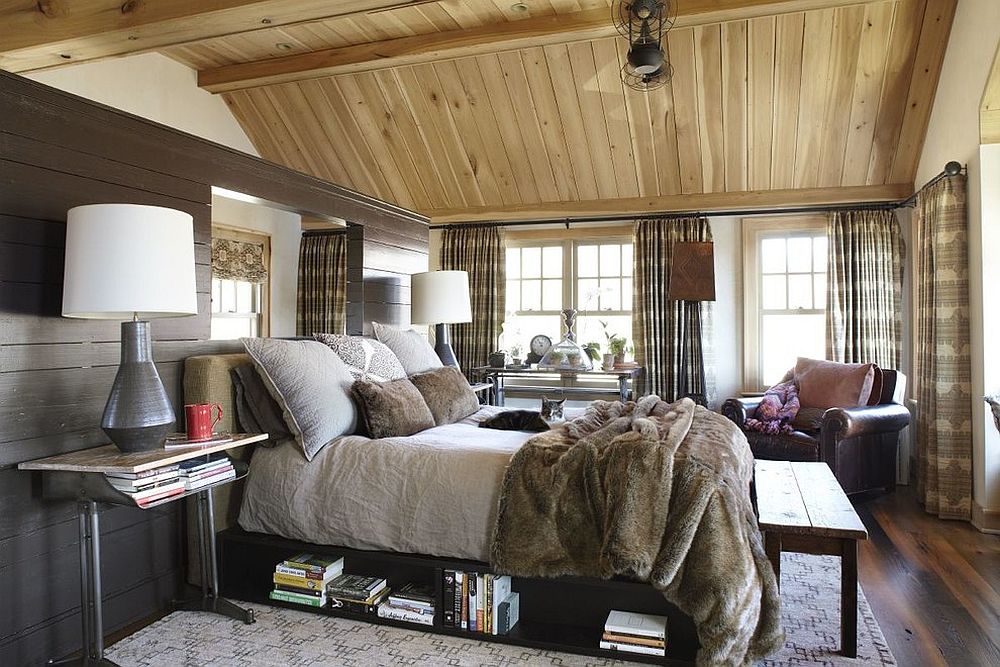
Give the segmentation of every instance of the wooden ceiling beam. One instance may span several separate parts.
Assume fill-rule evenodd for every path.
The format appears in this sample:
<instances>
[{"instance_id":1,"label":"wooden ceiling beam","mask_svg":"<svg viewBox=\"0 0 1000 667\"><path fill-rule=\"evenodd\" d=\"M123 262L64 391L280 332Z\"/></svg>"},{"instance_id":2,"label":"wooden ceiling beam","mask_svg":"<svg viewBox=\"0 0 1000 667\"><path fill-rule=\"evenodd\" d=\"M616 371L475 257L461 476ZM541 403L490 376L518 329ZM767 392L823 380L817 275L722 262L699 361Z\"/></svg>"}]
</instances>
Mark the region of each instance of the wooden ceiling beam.
<instances>
[{"instance_id":1,"label":"wooden ceiling beam","mask_svg":"<svg viewBox=\"0 0 1000 667\"><path fill-rule=\"evenodd\" d=\"M210 2L203 0L10 0L0 3L0 68L15 72L21 72L121 55L143 52L215 38L319 20L323 20L426 4L430 0L214 0Z\"/></svg>"},{"instance_id":2,"label":"wooden ceiling beam","mask_svg":"<svg viewBox=\"0 0 1000 667\"><path fill-rule=\"evenodd\" d=\"M544 16L471 28L418 35L213 68L199 72L199 86L215 94L262 86L436 61L518 49L602 38L617 34L607 9L602 8L552 16ZM786 13L861 4L875 0L686 0L678 5L677 27L698 25Z\"/></svg>"},{"instance_id":3,"label":"wooden ceiling beam","mask_svg":"<svg viewBox=\"0 0 1000 667\"><path fill-rule=\"evenodd\" d=\"M634 215L694 211L736 211L745 210L898 201L910 196L915 190L911 183L900 184L736 192L726 192L570 202L559 202L501 207L482 207L459 209L439 209L420 212L430 218L431 226L456 223L471 223L491 221L546 220L560 221L566 218L623 215Z\"/></svg>"}]
</instances>

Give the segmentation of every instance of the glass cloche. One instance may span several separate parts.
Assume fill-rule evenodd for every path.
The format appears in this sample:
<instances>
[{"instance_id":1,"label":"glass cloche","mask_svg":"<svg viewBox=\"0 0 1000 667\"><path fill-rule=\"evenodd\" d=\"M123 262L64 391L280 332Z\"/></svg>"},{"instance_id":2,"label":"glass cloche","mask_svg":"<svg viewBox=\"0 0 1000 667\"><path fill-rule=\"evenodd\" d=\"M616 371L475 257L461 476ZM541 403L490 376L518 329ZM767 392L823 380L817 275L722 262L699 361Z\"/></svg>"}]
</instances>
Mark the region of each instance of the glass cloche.
<instances>
[{"instance_id":1,"label":"glass cloche","mask_svg":"<svg viewBox=\"0 0 1000 667\"><path fill-rule=\"evenodd\" d=\"M574 330L576 314L576 309L567 309L562 311L565 321L566 333L558 343L553 344L538 364L539 369L570 371L587 371L592 369L592 362L582 346L577 343Z\"/></svg>"}]
</instances>

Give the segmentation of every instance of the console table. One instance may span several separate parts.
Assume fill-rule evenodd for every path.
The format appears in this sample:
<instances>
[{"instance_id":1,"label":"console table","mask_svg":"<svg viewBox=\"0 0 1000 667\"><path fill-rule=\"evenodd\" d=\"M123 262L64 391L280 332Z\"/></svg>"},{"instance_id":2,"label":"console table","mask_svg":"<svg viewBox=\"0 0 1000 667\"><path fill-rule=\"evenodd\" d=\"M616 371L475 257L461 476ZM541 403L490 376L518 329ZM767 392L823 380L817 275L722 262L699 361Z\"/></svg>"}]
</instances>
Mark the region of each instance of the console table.
<instances>
[{"instance_id":1,"label":"console table","mask_svg":"<svg viewBox=\"0 0 1000 667\"><path fill-rule=\"evenodd\" d=\"M568 370L540 369L536 367L522 368L497 368L485 366L472 369L472 373L484 382L492 385L490 405L504 406L506 390L513 390L534 394L540 397L556 392L565 397L607 394L610 400L631 400L633 383L642 371L641 367L608 371L600 370ZM617 389L579 386L579 381L591 379L617 379ZM507 383L508 379L550 380L549 384L538 385L514 384Z\"/></svg>"},{"instance_id":2,"label":"console table","mask_svg":"<svg viewBox=\"0 0 1000 667\"><path fill-rule=\"evenodd\" d=\"M211 489L245 477L248 467L245 462L233 460L236 477L150 503L140 508L129 495L117 490L107 479L104 473L137 473L243 446L267 439L267 434L234 434L231 441L209 446L130 453L123 453L112 444L22 463L18 467L22 470L39 471L42 475L43 498L55 500L75 500L78 504L80 555L81 611L83 631L82 656L51 664L78 664L118 667L103 656L104 640L100 562L100 545L99 512L102 505L126 505L144 510L191 496L197 496L198 512L199 559L201 564L201 597L174 603L174 609L208 611L221 614L249 624L254 622L253 611L239 607L219 596L214 510Z\"/></svg>"}]
</instances>

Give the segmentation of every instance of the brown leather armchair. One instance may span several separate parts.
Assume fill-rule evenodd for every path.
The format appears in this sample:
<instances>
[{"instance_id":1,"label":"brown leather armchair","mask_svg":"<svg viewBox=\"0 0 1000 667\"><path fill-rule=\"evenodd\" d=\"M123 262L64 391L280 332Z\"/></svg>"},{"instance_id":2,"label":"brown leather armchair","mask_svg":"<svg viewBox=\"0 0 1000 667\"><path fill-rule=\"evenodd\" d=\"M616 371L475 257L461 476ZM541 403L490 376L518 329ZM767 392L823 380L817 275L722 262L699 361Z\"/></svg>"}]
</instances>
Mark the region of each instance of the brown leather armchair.
<instances>
[{"instance_id":1,"label":"brown leather armchair","mask_svg":"<svg viewBox=\"0 0 1000 667\"><path fill-rule=\"evenodd\" d=\"M882 369L881 397L878 404L854 408L829 408L824 412L816 430L802 431L797 430L789 434L771 435L744 429L745 421L752 416L761 398L730 398L724 402L721 412L745 432L755 458L761 459L799 461L823 461L827 463L847 494L879 489L894 490L896 477L899 432L910 422L909 411L901 404L905 393L905 376L897 371Z\"/></svg>"}]
</instances>

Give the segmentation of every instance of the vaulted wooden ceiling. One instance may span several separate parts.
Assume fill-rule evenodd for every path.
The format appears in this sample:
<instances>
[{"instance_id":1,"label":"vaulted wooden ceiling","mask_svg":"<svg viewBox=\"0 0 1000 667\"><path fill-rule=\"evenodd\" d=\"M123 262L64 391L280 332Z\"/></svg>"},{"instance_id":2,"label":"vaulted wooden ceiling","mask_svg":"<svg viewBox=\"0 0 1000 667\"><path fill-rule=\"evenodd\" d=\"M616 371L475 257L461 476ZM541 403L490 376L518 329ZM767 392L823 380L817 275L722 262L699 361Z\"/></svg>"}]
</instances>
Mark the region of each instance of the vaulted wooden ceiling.
<instances>
[{"instance_id":1,"label":"vaulted wooden ceiling","mask_svg":"<svg viewBox=\"0 0 1000 667\"><path fill-rule=\"evenodd\" d=\"M445 220L563 214L567 212L665 209L715 201L724 193L756 193L728 198L735 202L890 198L911 192L956 0L679 0L678 22L665 44L674 70L673 84L645 94L623 87L619 74L627 45L615 36L606 0L525 0L523 12L506 0L386 2L326 3L326 17L315 2L285 3L274 1L231 5L266 5L282 18L246 30L220 31L208 20L180 38L151 46L199 70L202 87L221 93L263 157ZM0 54L0 65L39 63L41 50L22 44L18 53ZM105 45L87 43L82 55L121 50L120 39ZM278 5L297 4L300 15L277 13ZM247 25L261 15L240 14Z\"/></svg>"}]
</instances>

